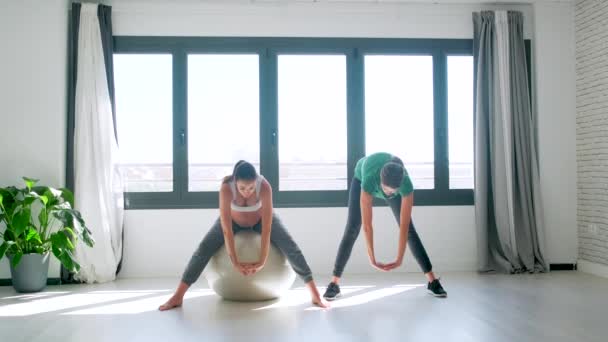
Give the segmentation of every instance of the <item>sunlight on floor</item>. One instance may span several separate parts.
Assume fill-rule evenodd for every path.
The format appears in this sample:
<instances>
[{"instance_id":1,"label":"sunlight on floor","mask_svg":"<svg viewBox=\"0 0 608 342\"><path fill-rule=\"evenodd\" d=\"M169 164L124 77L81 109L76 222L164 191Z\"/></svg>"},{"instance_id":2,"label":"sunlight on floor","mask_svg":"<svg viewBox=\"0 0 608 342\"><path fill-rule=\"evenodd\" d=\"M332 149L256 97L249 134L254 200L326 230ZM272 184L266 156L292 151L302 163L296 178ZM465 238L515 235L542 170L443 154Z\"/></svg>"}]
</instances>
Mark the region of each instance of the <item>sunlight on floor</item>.
<instances>
[{"instance_id":1,"label":"sunlight on floor","mask_svg":"<svg viewBox=\"0 0 608 342\"><path fill-rule=\"evenodd\" d=\"M64 313L61 315L101 315L124 314L135 314L157 310L159 306L165 302L171 295L170 293L160 296L155 296L142 299L132 300L125 302L112 304L91 308ZM192 290L187 293L184 298L184 301L194 298L214 295L213 291L207 289L205 290ZM139 291L143 293L144 291Z\"/></svg>"},{"instance_id":2,"label":"sunlight on floor","mask_svg":"<svg viewBox=\"0 0 608 342\"><path fill-rule=\"evenodd\" d=\"M415 285L397 285L392 287L388 287L363 293L352 297L344 297L336 301L331 302L331 309L341 308L359 305L369 303L369 302L394 295L423 286L423 284L417 284ZM322 310L321 308L315 307L312 307L305 309L306 311L317 310Z\"/></svg>"},{"instance_id":3,"label":"sunlight on floor","mask_svg":"<svg viewBox=\"0 0 608 342\"><path fill-rule=\"evenodd\" d=\"M34 315L61 311L57 314L66 315L96 315L135 314L154 311L172 295L172 289L151 289L149 290L115 290L93 291L82 293L73 293L66 291L45 292L33 294L26 294L0 298L0 300L9 302L0 302L0 317L14 317ZM423 286L423 284L399 284L393 286L378 288L372 285L346 286L341 287L343 298L331 303L332 308L342 308L360 305L391 296ZM254 311L296 307L302 305L310 304L310 295L306 287L298 287L290 290L281 298L266 305L252 309ZM211 289L192 289L185 295L185 301L195 298L216 295ZM321 310L316 307L311 307L304 310ZM322 294L326 288L319 286L319 290Z\"/></svg>"},{"instance_id":4,"label":"sunlight on floor","mask_svg":"<svg viewBox=\"0 0 608 342\"><path fill-rule=\"evenodd\" d=\"M292 307L310 303L311 301L310 295L308 289L304 287L299 287L288 291L287 293L276 302L272 304L262 307L254 309L254 311L288 307ZM354 292L364 290L375 286L345 286L341 288L343 293L346 294ZM319 291L321 294L325 291L325 287L318 287Z\"/></svg>"},{"instance_id":5,"label":"sunlight on floor","mask_svg":"<svg viewBox=\"0 0 608 342\"><path fill-rule=\"evenodd\" d=\"M63 310L89 305L103 303L111 301L121 300L144 296L146 293L125 293L121 291L116 293L111 292L107 293L88 293L72 294L51 298L47 298L37 299L30 302L5 305L0 307L0 317L19 316L26 316Z\"/></svg>"},{"instance_id":6,"label":"sunlight on floor","mask_svg":"<svg viewBox=\"0 0 608 342\"><path fill-rule=\"evenodd\" d=\"M0 300L9 300L13 299L24 300L34 299L53 296L56 295L61 295L69 293L68 291L50 291L48 292L34 293L30 294L26 294L0 298Z\"/></svg>"}]
</instances>

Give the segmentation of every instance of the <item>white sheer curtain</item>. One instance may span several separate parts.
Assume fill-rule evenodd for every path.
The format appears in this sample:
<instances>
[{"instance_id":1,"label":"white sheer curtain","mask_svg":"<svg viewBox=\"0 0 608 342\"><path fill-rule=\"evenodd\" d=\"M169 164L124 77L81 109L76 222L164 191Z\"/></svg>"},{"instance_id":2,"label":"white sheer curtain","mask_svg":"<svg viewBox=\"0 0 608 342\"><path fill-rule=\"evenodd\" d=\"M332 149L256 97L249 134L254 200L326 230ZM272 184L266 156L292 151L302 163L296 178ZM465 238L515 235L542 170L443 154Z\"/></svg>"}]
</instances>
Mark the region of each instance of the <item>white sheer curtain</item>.
<instances>
[{"instance_id":1,"label":"white sheer curtain","mask_svg":"<svg viewBox=\"0 0 608 342\"><path fill-rule=\"evenodd\" d=\"M75 206L82 214L96 242L94 248L89 248L83 244L77 244L75 255L81 266L80 272L75 275L76 279L89 283L115 280L117 267L122 255L123 203L123 191L122 182L118 167L118 147L115 138L111 103L106 75L99 20L97 14L97 4L82 4L80 16L75 107L74 158L75 188Z\"/></svg>"}]
</instances>

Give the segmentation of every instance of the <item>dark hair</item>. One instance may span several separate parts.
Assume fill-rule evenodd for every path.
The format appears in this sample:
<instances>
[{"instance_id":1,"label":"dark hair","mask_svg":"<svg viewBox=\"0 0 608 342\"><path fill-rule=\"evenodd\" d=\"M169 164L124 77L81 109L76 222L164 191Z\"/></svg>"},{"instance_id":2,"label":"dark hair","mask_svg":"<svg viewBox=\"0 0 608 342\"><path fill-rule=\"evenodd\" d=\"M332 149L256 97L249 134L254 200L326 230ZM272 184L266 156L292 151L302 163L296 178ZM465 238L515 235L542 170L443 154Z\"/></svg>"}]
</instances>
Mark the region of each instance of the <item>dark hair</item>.
<instances>
[{"instance_id":1,"label":"dark hair","mask_svg":"<svg viewBox=\"0 0 608 342\"><path fill-rule=\"evenodd\" d=\"M382 184L391 188L395 189L399 188L404 177L404 168L403 163L398 157L394 157L382 167L381 172L381 180Z\"/></svg>"},{"instance_id":2,"label":"dark hair","mask_svg":"<svg viewBox=\"0 0 608 342\"><path fill-rule=\"evenodd\" d=\"M243 180L250 181L255 180L258 176L254 166L248 162L243 160L239 160L234 166L232 175L224 177L223 183L229 182L235 180L233 181Z\"/></svg>"}]
</instances>

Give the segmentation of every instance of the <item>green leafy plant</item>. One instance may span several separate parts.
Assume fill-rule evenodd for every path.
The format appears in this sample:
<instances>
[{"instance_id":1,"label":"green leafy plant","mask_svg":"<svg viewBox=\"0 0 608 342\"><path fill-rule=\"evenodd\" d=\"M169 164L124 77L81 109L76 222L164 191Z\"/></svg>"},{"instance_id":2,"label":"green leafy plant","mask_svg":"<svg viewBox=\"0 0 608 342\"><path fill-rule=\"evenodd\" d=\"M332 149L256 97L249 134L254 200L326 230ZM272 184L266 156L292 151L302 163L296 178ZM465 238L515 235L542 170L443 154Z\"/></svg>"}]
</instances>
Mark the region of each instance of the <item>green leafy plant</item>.
<instances>
[{"instance_id":1,"label":"green leafy plant","mask_svg":"<svg viewBox=\"0 0 608 342\"><path fill-rule=\"evenodd\" d=\"M16 267L24 254L47 254L50 250L65 268L73 272L79 271L80 266L74 259L75 243L81 240L89 247L94 246L94 241L79 211L73 209L74 201L73 194L67 189L57 189L45 186L36 186L37 180L24 177L25 188L17 188L13 186L0 189L0 222L6 224L6 230L0 234L0 259L6 255L10 257L12 266Z\"/></svg>"}]
</instances>

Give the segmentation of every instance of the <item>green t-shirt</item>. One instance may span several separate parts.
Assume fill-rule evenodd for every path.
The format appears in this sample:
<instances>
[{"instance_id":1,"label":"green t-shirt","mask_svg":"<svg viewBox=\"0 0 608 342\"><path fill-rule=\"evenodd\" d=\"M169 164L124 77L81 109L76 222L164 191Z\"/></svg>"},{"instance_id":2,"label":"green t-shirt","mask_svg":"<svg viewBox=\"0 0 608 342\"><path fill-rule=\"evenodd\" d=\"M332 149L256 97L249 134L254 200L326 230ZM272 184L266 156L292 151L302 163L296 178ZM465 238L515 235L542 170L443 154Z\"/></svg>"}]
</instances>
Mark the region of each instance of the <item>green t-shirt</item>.
<instances>
[{"instance_id":1,"label":"green t-shirt","mask_svg":"<svg viewBox=\"0 0 608 342\"><path fill-rule=\"evenodd\" d=\"M355 169L354 177L361 181L362 189L367 192L378 198L386 199L387 197L384 193L381 186L381 178L380 176L382 167L394 157L390 153L378 152L362 158L357 163ZM404 177L399 188L398 193L403 197L409 195L414 189L410 178L406 170L404 168Z\"/></svg>"}]
</instances>

